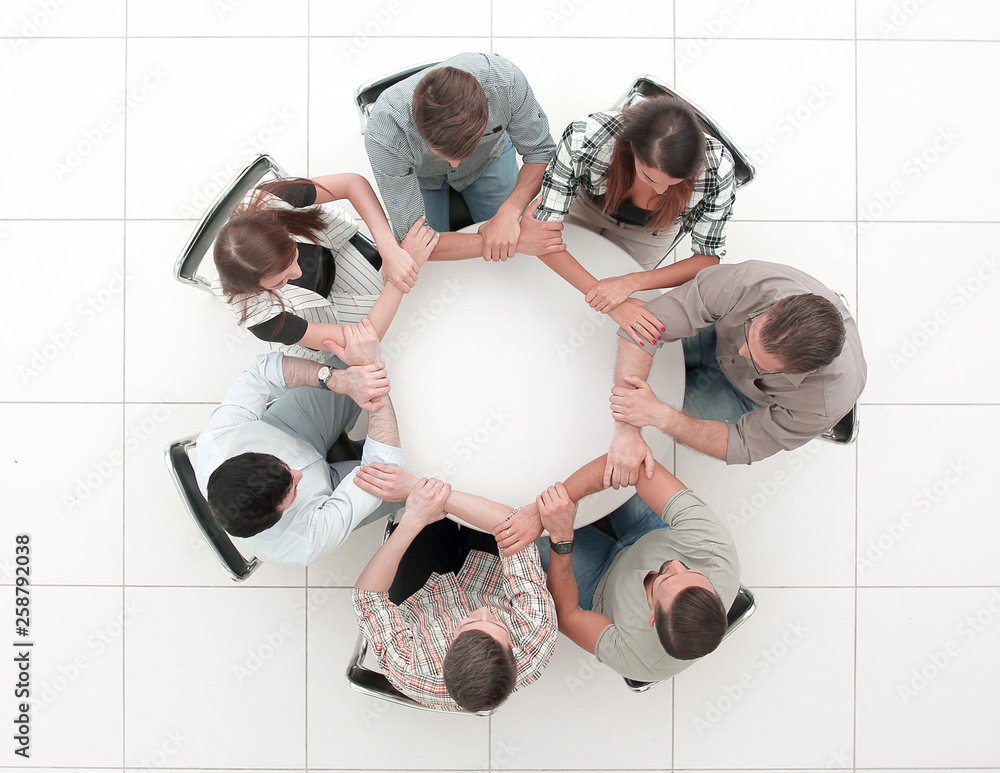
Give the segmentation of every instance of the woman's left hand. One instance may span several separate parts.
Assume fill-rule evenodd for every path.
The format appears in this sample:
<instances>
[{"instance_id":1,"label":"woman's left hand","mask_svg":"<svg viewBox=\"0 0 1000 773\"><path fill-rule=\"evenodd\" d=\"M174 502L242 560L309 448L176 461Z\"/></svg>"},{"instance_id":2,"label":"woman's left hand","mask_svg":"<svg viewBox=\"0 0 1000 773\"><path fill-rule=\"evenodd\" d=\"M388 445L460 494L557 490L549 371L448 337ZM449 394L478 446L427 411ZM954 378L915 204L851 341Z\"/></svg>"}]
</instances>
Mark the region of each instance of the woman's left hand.
<instances>
[{"instance_id":1,"label":"woman's left hand","mask_svg":"<svg viewBox=\"0 0 1000 773\"><path fill-rule=\"evenodd\" d=\"M586 294L585 299L591 307L600 312L606 313L618 306L629 297L635 290L633 282L629 275L617 277L610 277L601 280Z\"/></svg>"}]
</instances>

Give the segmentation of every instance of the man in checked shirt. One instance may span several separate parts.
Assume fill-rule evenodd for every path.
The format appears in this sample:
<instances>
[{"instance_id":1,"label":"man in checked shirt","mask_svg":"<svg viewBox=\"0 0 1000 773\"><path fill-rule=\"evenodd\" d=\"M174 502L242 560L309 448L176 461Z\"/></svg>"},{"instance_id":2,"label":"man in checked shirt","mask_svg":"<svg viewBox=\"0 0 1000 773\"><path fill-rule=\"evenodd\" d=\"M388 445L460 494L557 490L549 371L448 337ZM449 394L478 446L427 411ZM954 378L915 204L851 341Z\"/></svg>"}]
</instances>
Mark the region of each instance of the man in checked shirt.
<instances>
[{"instance_id":1,"label":"man in checked shirt","mask_svg":"<svg viewBox=\"0 0 1000 773\"><path fill-rule=\"evenodd\" d=\"M449 485L433 479L417 479L405 469L386 465L363 466L356 478L359 487L387 501L407 501L401 520L358 578L353 595L358 622L384 674L397 689L425 706L446 710L485 711L501 705L512 691L536 680L550 659L557 636L553 602L547 588L537 548L532 544L511 555L499 556L492 532L519 510L480 497L451 490ZM480 533L444 519L446 511L485 531ZM534 502L523 510L538 509Z\"/></svg>"}]
</instances>

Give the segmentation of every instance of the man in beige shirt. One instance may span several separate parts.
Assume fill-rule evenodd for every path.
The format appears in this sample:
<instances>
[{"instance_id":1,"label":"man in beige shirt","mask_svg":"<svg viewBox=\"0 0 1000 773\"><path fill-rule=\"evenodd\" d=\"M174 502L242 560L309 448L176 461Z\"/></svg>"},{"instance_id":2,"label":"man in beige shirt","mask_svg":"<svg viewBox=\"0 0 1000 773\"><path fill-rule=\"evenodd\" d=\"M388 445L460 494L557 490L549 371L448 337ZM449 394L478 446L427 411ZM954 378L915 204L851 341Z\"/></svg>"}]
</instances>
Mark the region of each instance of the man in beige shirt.
<instances>
[{"instance_id":1,"label":"man in beige shirt","mask_svg":"<svg viewBox=\"0 0 1000 773\"><path fill-rule=\"evenodd\" d=\"M654 426L685 445L731 464L747 464L802 445L830 428L851 410L865 385L866 367L856 323L838 296L810 275L789 266L759 261L705 268L691 281L649 302L645 307L662 323L663 341L637 345L627 331L621 330L611 407L616 427L605 472L605 486L634 485L644 464L649 475L653 456L640 435L641 426ZM687 380L684 413L658 401L646 381L655 352L662 342L684 339Z\"/></svg>"}]
</instances>

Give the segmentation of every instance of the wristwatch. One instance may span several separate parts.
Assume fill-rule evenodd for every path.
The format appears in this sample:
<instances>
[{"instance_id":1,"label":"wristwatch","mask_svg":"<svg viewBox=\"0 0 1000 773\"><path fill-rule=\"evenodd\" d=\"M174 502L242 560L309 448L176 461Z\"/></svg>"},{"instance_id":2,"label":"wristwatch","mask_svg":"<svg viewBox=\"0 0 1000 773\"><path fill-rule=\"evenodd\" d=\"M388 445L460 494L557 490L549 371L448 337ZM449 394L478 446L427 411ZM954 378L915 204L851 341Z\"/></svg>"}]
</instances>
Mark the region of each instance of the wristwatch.
<instances>
[{"instance_id":1,"label":"wristwatch","mask_svg":"<svg viewBox=\"0 0 1000 773\"><path fill-rule=\"evenodd\" d=\"M318 379L320 387L329 391L329 388L326 382L334 370L328 366L322 366L318 372Z\"/></svg>"},{"instance_id":2,"label":"wristwatch","mask_svg":"<svg viewBox=\"0 0 1000 773\"><path fill-rule=\"evenodd\" d=\"M573 552L574 544L574 540L560 542L550 541L550 545L551 551L557 554L569 554Z\"/></svg>"}]
</instances>

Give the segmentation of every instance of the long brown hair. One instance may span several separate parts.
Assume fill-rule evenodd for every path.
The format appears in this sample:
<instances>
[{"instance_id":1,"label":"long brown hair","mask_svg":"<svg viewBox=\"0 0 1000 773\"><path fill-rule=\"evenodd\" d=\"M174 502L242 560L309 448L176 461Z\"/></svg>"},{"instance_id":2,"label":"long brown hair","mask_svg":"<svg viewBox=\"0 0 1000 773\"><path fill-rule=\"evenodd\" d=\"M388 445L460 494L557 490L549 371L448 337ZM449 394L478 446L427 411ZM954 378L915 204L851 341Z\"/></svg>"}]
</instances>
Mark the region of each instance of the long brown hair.
<instances>
[{"instance_id":1,"label":"long brown hair","mask_svg":"<svg viewBox=\"0 0 1000 773\"><path fill-rule=\"evenodd\" d=\"M633 184L635 176L635 160L682 181L669 187L662 196L647 225L649 230L658 231L670 228L691 199L695 181L704 163L706 142L703 129L693 111L685 104L669 96L643 100L623 111L623 126L612 153L607 174L607 186L603 209L604 213L610 215L617 211Z\"/></svg>"},{"instance_id":2,"label":"long brown hair","mask_svg":"<svg viewBox=\"0 0 1000 773\"><path fill-rule=\"evenodd\" d=\"M231 211L229 220L220 230L215 242L213 255L223 290L230 302L262 291L261 279L284 272L297 257L293 236L316 242L326 226L320 206L293 208L275 207L270 195L278 196L292 186L312 182L301 178L287 178L270 183L254 191L249 200L236 205ZM268 293L281 303L281 298L274 290L266 289ZM244 306L240 323L245 322L248 311Z\"/></svg>"}]
</instances>

